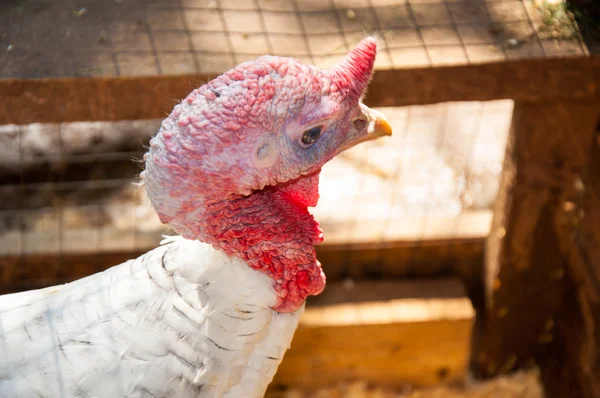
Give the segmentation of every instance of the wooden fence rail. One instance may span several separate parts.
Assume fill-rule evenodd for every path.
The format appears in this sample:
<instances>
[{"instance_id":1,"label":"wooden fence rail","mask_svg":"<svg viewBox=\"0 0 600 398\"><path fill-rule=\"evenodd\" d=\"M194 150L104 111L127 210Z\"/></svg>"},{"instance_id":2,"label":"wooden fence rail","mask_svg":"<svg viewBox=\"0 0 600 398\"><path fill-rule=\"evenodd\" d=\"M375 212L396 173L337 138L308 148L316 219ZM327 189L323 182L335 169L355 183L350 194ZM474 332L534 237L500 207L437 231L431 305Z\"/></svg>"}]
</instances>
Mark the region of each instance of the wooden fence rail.
<instances>
[{"instance_id":1,"label":"wooden fence rail","mask_svg":"<svg viewBox=\"0 0 600 398\"><path fill-rule=\"evenodd\" d=\"M519 102L560 102L587 101L600 98L600 57L511 61L502 63L398 70L377 70L370 84L366 101L369 106L397 106L420 105L454 101L487 101L501 99L512 99ZM18 124L87 121L112 121L162 118L183 98L194 88L214 77L210 75L178 75L174 76L130 77L61 78L22 80L0 80L0 124Z\"/></svg>"}]
</instances>

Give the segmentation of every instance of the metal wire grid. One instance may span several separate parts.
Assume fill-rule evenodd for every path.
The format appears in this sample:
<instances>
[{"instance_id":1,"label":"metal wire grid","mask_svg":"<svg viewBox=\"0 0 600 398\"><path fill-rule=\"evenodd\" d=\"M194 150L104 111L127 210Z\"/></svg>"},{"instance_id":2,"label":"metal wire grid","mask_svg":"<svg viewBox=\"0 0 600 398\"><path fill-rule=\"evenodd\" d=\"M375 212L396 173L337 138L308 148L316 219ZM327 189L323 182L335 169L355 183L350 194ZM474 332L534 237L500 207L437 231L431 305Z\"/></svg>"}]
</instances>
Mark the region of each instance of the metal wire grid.
<instances>
[{"instance_id":1,"label":"metal wire grid","mask_svg":"<svg viewBox=\"0 0 600 398\"><path fill-rule=\"evenodd\" d=\"M239 63L266 53L296 57L323 67L337 62L343 54L367 33L379 35L382 46L376 68L397 68L485 62L521 58L580 55L588 51L579 37L557 39L539 32L543 22L532 0L478 0L466 1L444 0L247 0L143 0L80 2L63 1L63 6L51 5L39 12L34 20L27 21L27 14L9 10L3 17L9 19L1 39L8 49L2 57L8 61L0 73L0 77L24 77L88 75L141 75L221 72ZM31 0L23 6L23 10L44 2ZM33 22L32 33L26 31Z\"/></svg>"},{"instance_id":2,"label":"metal wire grid","mask_svg":"<svg viewBox=\"0 0 600 398\"><path fill-rule=\"evenodd\" d=\"M0 252L4 255L44 253L83 252L96 252L111 249L111 244L102 238L106 233L119 234L120 228L112 223L110 232L103 231L101 226L107 223L110 212L119 212L113 217L135 217L135 206L140 204L139 192L132 183L141 166L134 160L143 158L143 144L158 127L159 122L142 123L139 127L121 128L131 123L121 123L76 123L65 125L54 125L4 126L2 133L5 155L0 163L0 195L4 198L0 206L0 225L3 235L0 239ZM139 247L137 230L126 228L128 232L119 236L120 246L116 250L134 250ZM115 201L115 195L122 197L122 201ZM109 204L112 210L105 210Z\"/></svg>"},{"instance_id":3,"label":"metal wire grid","mask_svg":"<svg viewBox=\"0 0 600 398\"><path fill-rule=\"evenodd\" d=\"M461 257L452 246L439 246L446 251L430 259L424 258L420 247L440 241L464 241L473 238L482 238L488 234L492 214L491 210L498 188L512 111L512 101L495 101L490 103L455 103L416 107L385 109L385 113L391 117L395 132L394 143L375 142L355 149L356 161L352 162L359 175L353 195L348 195L339 186L349 181L343 177L348 171L331 172L324 167L321 187L338 180L337 186L323 189L318 215L325 231L328 244L336 243L345 245L345 257L336 277L378 278L384 276L438 276L452 272L465 273L467 278L476 277L477 270L464 271L475 264L448 264L457 261ZM403 257L391 260L385 249L396 245L405 246ZM373 185L374 175L385 175L386 186ZM371 249L366 257L356 249L366 247ZM364 270L365 261L370 265ZM348 204L348 209L344 211L344 204ZM340 190L335 199L331 197Z\"/></svg>"},{"instance_id":4,"label":"metal wire grid","mask_svg":"<svg viewBox=\"0 0 600 398\"><path fill-rule=\"evenodd\" d=\"M135 212L140 205L140 191L132 184L141 166L133 160L142 158L143 144L158 127L160 121L104 123L38 124L23 126L0 126L0 248L0 292L42 287L72 280L107 267L95 260L94 254L109 252L135 252L158 244L161 231L144 232L135 218L140 215ZM62 259L73 252L89 256L88 263L77 269L64 265ZM42 261L33 264L30 257L42 254ZM143 207L144 211L152 211L147 207Z\"/></svg>"},{"instance_id":5,"label":"metal wire grid","mask_svg":"<svg viewBox=\"0 0 600 398\"><path fill-rule=\"evenodd\" d=\"M411 242L416 246L433 239L447 239L484 236L489 228L490 206L495 196L512 109L512 101L497 101L489 103L466 103L383 109L393 123L395 135L384 140L364 144L341 155L324 168L321 179L321 200L314 212L325 230L327 244L345 245L348 254L340 272L344 275L355 275L353 268L360 259L352 257L355 246L366 243L382 248L390 242ZM52 280L35 282L34 286L55 284L72 279L76 272L61 264L60 257L75 254L129 253L144 252L156 246L167 229L158 220L141 189L132 184L141 168L132 159L141 159L144 151L143 144L158 127L159 121L108 123L73 123L58 125L4 126L0 138L13 137L1 146L14 157L3 156L0 166L0 239L0 259L17 256L24 260L31 256L52 254L60 256L52 264L44 263L38 266L54 268ZM3 281L8 284L18 280L26 285L33 272L25 269L25 277L9 273L18 271L5 269ZM403 268L418 274L418 259L408 256Z\"/></svg>"}]
</instances>

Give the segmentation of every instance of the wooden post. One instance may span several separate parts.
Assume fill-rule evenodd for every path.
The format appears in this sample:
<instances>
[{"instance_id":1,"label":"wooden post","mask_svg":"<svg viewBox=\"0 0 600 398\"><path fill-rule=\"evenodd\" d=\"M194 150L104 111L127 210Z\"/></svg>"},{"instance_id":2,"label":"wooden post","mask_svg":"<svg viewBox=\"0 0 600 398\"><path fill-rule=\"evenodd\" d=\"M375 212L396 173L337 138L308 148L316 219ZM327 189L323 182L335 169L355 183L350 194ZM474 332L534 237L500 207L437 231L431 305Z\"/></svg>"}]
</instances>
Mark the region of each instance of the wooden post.
<instances>
[{"instance_id":1,"label":"wooden post","mask_svg":"<svg viewBox=\"0 0 600 398\"><path fill-rule=\"evenodd\" d=\"M581 200L568 204L565 221L573 223L575 227L571 234L562 237L563 249L568 253L564 304L556 319L556 330L551 350L553 354L546 364L545 383L550 397L564 397L583 398L600 397L600 129L597 128L591 151L590 164L583 179L584 193Z\"/></svg>"},{"instance_id":2,"label":"wooden post","mask_svg":"<svg viewBox=\"0 0 600 398\"><path fill-rule=\"evenodd\" d=\"M517 367L539 363L548 376L552 370L549 364L555 354L551 349L557 326L557 319L571 303L567 303L567 287L572 274L569 261L569 244L565 239L575 236L580 213L575 205L582 200L585 189L583 180L592 158L591 150L600 108L599 103L516 103L501 185L486 253L486 307L476 361L480 372L487 376L507 372Z\"/></svg>"}]
</instances>

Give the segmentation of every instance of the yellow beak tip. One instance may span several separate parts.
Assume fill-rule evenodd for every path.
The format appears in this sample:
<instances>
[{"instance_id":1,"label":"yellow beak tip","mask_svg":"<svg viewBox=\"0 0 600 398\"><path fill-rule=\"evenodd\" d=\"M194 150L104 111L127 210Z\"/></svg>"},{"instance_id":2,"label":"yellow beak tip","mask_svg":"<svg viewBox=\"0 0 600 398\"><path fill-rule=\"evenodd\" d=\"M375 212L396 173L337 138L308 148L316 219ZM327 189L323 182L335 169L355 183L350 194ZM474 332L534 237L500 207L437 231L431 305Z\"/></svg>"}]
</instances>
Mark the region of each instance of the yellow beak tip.
<instances>
[{"instance_id":1,"label":"yellow beak tip","mask_svg":"<svg viewBox=\"0 0 600 398\"><path fill-rule=\"evenodd\" d=\"M388 120L384 117L380 117L375 123L375 130L381 134L381 135L390 136L392 135L392 129L391 125Z\"/></svg>"}]
</instances>

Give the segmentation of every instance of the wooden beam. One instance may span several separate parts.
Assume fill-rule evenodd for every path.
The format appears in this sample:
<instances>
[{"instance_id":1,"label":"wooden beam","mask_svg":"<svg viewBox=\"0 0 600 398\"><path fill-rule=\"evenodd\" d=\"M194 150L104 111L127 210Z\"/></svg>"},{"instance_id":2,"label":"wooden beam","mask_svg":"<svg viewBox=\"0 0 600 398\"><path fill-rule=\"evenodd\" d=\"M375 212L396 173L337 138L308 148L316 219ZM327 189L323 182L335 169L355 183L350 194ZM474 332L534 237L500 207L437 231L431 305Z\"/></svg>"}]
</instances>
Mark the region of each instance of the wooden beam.
<instances>
[{"instance_id":1,"label":"wooden beam","mask_svg":"<svg viewBox=\"0 0 600 398\"><path fill-rule=\"evenodd\" d=\"M377 71L369 87L366 103L371 106L398 106L421 105L455 101L488 101L500 99L511 99L521 102L539 102L583 100L597 98L600 94L599 80L600 76L600 56L564 59L535 59L483 64L426 68Z\"/></svg>"},{"instance_id":2,"label":"wooden beam","mask_svg":"<svg viewBox=\"0 0 600 398\"><path fill-rule=\"evenodd\" d=\"M370 84L366 103L371 106L397 106L420 105L451 101L486 101L500 99L513 99L520 102L538 102L592 100L599 97L600 56L592 56L581 58L555 59L535 59L486 64L393 70L377 70ZM12 79L0 80L0 124L56 123L61 122L134 120L164 118L178 102L196 87L212 79L213 75L179 75L175 76L70 78L18 80Z\"/></svg>"},{"instance_id":3,"label":"wooden beam","mask_svg":"<svg viewBox=\"0 0 600 398\"><path fill-rule=\"evenodd\" d=\"M563 236L571 236L576 226L567 216L573 203L582 193L582 176L588 166L595 128L600 112L599 103L566 103L534 104L516 103L500 190L486 252L486 278L487 310L483 322L477 362L480 373L490 376L537 362L542 363L552 355L549 349L554 333L557 315L565 303L565 267L567 263L567 254L561 240Z\"/></svg>"},{"instance_id":4,"label":"wooden beam","mask_svg":"<svg viewBox=\"0 0 600 398\"><path fill-rule=\"evenodd\" d=\"M177 76L77 78L15 79L0 80L0 101L3 105L0 109L0 124L57 123L83 121L116 121L125 120L164 119L178 102L196 87L212 78L207 75L177 75Z\"/></svg>"},{"instance_id":5,"label":"wooden beam","mask_svg":"<svg viewBox=\"0 0 600 398\"><path fill-rule=\"evenodd\" d=\"M328 281L377 279L428 278L448 276L454 276L459 277L466 288L469 296L478 310L483 308L484 296L482 287L484 250L485 236L469 239L458 236L454 238L419 241L411 240L401 241L395 240L357 244L338 245L325 243L317 247L317 256L322 265Z\"/></svg>"},{"instance_id":6,"label":"wooden beam","mask_svg":"<svg viewBox=\"0 0 600 398\"><path fill-rule=\"evenodd\" d=\"M0 294L4 294L47 287L73 281L98 272L119 264L143 254L143 252L125 251L121 252L110 252L94 254L88 253L78 254L74 253L30 255L26 256L6 256L0 257Z\"/></svg>"},{"instance_id":7,"label":"wooden beam","mask_svg":"<svg viewBox=\"0 0 600 398\"><path fill-rule=\"evenodd\" d=\"M464 381L469 361L471 332L474 319L474 311L460 282L455 279L405 282L361 282L351 286L340 284L330 284L322 294L309 301L291 346L278 370L271 388L291 387L312 389L357 379L382 386L399 387L407 385L421 386Z\"/></svg>"},{"instance_id":8,"label":"wooden beam","mask_svg":"<svg viewBox=\"0 0 600 398\"><path fill-rule=\"evenodd\" d=\"M432 240L417 243L408 241L371 242L353 245L329 244L325 243L317 247L317 255L330 282L348 279L389 278L417 277L422 278L453 275L459 276L467 287L469 295L479 306L482 302L481 280L482 276L484 236L471 239L462 239ZM97 253L79 253L75 252L31 254L25 255L0 256L0 294L9 293L46 287L72 281L106 269L143 254L146 250L123 250Z\"/></svg>"},{"instance_id":9,"label":"wooden beam","mask_svg":"<svg viewBox=\"0 0 600 398\"><path fill-rule=\"evenodd\" d=\"M567 266L565 272L565 295L564 304L559 313L555 318L555 334L550 349L551 357L546 360L544 377L549 398L556 397L587 398L600 397L600 216L600 129L596 128L595 141L592 146L589 166L582 181L583 195L572 202L565 202L564 222L575 226L575 230L561 236L561 248L567 255Z\"/></svg>"}]
</instances>

